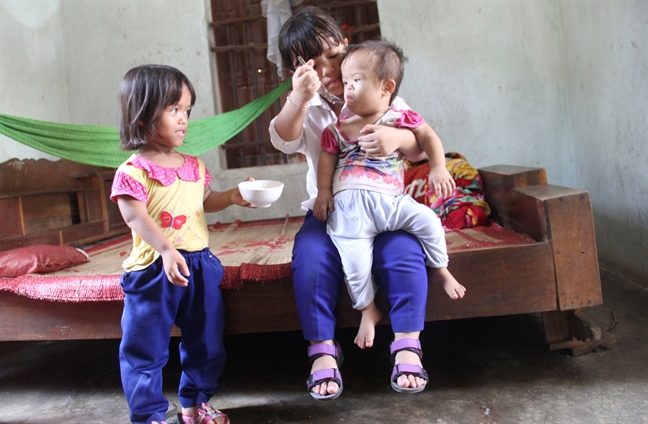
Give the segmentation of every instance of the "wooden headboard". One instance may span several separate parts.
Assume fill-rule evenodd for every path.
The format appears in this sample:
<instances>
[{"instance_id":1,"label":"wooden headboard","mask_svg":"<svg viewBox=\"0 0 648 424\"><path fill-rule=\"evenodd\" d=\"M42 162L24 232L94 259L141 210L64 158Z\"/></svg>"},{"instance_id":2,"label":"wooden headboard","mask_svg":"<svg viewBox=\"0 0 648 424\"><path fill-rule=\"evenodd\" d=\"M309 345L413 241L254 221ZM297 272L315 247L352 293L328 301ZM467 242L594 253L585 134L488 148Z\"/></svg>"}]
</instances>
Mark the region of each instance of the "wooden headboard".
<instances>
[{"instance_id":1,"label":"wooden headboard","mask_svg":"<svg viewBox=\"0 0 648 424\"><path fill-rule=\"evenodd\" d=\"M115 169L92 166L64 160L52 161L45 159L12 159L0 164L0 211L2 211L3 223L0 227L0 251L36 244L65 245L78 245L92 242L128 232L128 228L122 219L116 204L108 199Z\"/></svg>"}]
</instances>

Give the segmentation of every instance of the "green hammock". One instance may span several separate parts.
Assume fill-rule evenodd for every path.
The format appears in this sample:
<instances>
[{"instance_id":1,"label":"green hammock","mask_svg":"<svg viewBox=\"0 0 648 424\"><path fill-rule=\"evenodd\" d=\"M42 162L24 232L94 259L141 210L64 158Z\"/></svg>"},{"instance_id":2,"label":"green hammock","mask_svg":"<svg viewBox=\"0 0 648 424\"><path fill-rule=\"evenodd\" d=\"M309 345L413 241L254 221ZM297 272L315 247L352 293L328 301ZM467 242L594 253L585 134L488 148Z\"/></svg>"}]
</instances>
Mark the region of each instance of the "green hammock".
<instances>
[{"instance_id":1,"label":"green hammock","mask_svg":"<svg viewBox=\"0 0 648 424\"><path fill-rule=\"evenodd\" d=\"M120 138L116 127L63 124L35 120L0 114L0 133L19 142L46 153L73 161L92 165L116 168L133 153L120 149ZM184 143L178 150L187 154L200 155L226 142L245 128L285 92L291 85L290 78L274 90L238 109L211 117L190 122Z\"/></svg>"}]
</instances>

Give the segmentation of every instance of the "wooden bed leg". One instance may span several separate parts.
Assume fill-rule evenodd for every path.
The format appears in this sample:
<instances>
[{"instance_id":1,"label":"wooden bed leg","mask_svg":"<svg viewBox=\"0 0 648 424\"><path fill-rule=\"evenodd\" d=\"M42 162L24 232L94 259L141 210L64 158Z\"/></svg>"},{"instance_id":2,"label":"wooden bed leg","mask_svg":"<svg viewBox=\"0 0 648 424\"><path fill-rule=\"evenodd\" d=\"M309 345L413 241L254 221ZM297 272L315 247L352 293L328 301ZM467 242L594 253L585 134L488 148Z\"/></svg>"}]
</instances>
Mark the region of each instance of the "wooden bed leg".
<instances>
[{"instance_id":1,"label":"wooden bed leg","mask_svg":"<svg viewBox=\"0 0 648 424\"><path fill-rule=\"evenodd\" d=\"M604 330L585 309L579 309L575 310L542 312L542 316L545 330L545 336L551 351L565 349L570 350L573 356L579 356L602 349L606 349L611 347L616 342L616 338L608 331L616 324L616 320L613 321L611 326Z\"/></svg>"}]
</instances>

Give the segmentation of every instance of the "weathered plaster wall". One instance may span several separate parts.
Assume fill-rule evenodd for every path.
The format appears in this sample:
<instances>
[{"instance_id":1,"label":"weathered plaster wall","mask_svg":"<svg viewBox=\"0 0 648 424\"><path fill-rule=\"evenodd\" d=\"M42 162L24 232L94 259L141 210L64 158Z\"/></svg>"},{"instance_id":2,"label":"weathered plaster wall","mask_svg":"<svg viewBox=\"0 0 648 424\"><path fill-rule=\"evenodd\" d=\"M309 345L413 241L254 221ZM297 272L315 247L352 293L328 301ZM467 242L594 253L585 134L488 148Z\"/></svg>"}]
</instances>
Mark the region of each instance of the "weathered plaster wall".
<instances>
[{"instance_id":1,"label":"weathered plaster wall","mask_svg":"<svg viewBox=\"0 0 648 424\"><path fill-rule=\"evenodd\" d=\"M52 0L48 1L2 1L0 60L0 113L55 122L94 125L117 125L117 90L121 79L128 69L142 64L155 63L177 67L187 75L196 89L197 102L192 114L192 120L215 115L214 85L212 81L212 55L209 49L207 0L174 2L162 1L114 1L108 2ZM307 197L304 181L305 169L303 165L290 165L279 169L263 168L228 171L221 168L220 152L216 149L202 156L214 178L212 189L225 191L250 176L258 179L289 178L284 195L271 209L245 210L237 207L207 216L210 221L230 222L236 219L252 220L303 214L299 206L301 200ZM1 137L0 163L14 157L25 158L52 157L7 138Z\"/></svg>"},{"instance_id":2,"label":"weathered plaster wall","mask_svg":"<svg viewBox=\"0 0 648 424\"><path fill-rule=\"evenodd\" d=\"M645 1L553 2L378 0L383 35L401 45L410 59L401 95L435 127L449 151L462 152L475 167L504 163L546 167L551 183L590 190L593 203L600 257L605 261L646 279L646 198L648 188L646 50L648 21ZM39 1L4 1L0 2L0 113L65 123L114 125L116 121L116 93L121 76L132 66L145 63L165 63L182 69L197 87L198 104L192 116L197 119L214 115L212 68L205 19L208 0L82 2L61 0ZM256 211L232 208L208 218L213 221L249 220L302 214L298 203L305 198L305 164L222 171L218 148L202 156L215 179L212 188L224 190L249 177L280 179L287 184L281 200L270 208ZM0 160L47 156L1 136Z\"/></svg>"},{"instance_id":3,"label":"weathered plaster wall","mask_svg":"<svg viewBox=\"0 0 648 424\"><path fill-rule=\"evenodd\" d=\"M503 163L546 167L550 183L584 189L590 192L595 218L599 256L603 265L617 268L641 284L648 285L648 216L646 199L648 195L648 142L647 138L648 100L647 63L648 3L644 1L558 2L533 1L527 2L485 1L458 2L378 0L383 36L402 46L410 59L401 94L430 121L444 141L446 150L462 152L475 167Z\"/></svg>"},{"instance_id":4,"label":"weathered plaster wall","mask_svg":"<svg viewBox=\"0 0 648 424\"><path fill-rule=\"evenodd\" d=\"M571 138L574 154L573 163L576 186L590 191L594 210L599 254L604 266L614 268L626 274L635 274L644 285L648 286L648 79L647 71L648 1L608 2L564 2L559 3L563 21L565 70L570 108Z\"/></svg>"},{"instance_id":5,"label":"weathered plaster wall","mask_svg":"<svg viewBox=\"0 0 648 424\"><path fill-rule=\"evenodd\" d=\"M546 167L550 182L565 185L573 184L571 164L572 151L568 128L566 93L561 52L560 21L556 2L498 2L394 1L378 0L383 37L401 46L409 60L400 94L409 104L429 121L444 142L445 150L460 152L476 167L503 163Z\"/></svg>"},{"instance_id":6,"label":"weathered plaster wall","mask_svg":"<svg viewBox=\"0 0 648 424\"><path fill-rule=\"evenodd\" d=\"M0 1L0 113L56 122L68 122L66 66L61 20L60 2L49 2L41 3ZM25 158L55 158L44 153L26 146L4 136L0 135L0 163L14 157Z\"/></svg>"}]
</instances>

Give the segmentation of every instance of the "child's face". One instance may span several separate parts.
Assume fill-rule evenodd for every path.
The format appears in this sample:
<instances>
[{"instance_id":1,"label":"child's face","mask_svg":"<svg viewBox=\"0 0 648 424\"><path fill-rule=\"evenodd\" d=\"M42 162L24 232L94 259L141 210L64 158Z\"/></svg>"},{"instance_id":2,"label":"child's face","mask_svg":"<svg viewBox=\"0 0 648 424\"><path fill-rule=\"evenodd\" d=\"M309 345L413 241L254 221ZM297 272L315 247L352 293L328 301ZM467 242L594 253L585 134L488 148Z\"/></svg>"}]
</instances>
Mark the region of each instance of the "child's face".
<instances>
[{"instance_id":1,"label":"child's face","mask_svg":"<svg viewBox=\"0 0 648 424\"><path fill-rule=\"evenodd\" d=\"M348 42L346 38L343 43L335 45L333 39L329 39L328 43L322 40L322 44L324 49L320 55L311 59L314 61L313 69L316 71L321 82L328 91L338 96L342 95L344 88L341 79L341 71L340 67L342 59L342 53Z\"/></svg>"},{"instance_id":2,"label":"child's face","mask_svg":"<svg viewBox=\"0 0 648 424\"><path fill-rule=\"evenodd\" d=\"M187 86L183 85L182 94L177 104L168 106L165 110L162 116L156 126L157 135L151 142L160 146L174 148L181 146L184 140L188 124L191 107L191 93Z\"/></svg>"},{"instance_id":3,"label":"child's face","mask_svg":"<svg viewBox=\"0 0 648 424\"><path fill-rule=\"evenodd\" d=\"M364 54L359 53L347 58L342 65L342 79L344 86L344 98L348 107L351 112L362 116L371 114L386 109L389 105L390 94L384 92L381 81L378 80L376 73L373 69L373 61Z\"/></svg>"}]
</instances>

